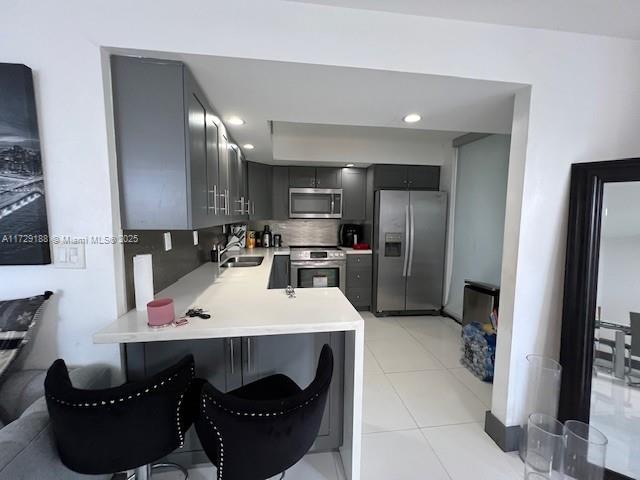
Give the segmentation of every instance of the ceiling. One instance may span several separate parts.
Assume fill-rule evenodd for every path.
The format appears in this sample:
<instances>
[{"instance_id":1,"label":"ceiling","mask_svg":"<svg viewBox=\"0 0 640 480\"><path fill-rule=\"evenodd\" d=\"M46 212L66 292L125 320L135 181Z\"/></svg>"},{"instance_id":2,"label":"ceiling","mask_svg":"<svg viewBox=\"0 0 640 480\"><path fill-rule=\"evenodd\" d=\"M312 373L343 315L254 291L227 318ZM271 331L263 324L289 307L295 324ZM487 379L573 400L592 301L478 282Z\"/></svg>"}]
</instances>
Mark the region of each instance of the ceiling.
<instances>
[{"instance_id":1,"label":"ceiling","mask_svg":"<svg viewBox=\"0 0 640 480\"><path fill-rule=\"evenodd\" d=\"M272 140L274 164L284 165L302 162L317 166L343 166L350 163L357 167L366 167L374 163L419 164L442 165L451 160L453 153L452 140L461 135L461 132L412 129L406 128L305 124L284 122L274 122Z\"/></svg>"},{"instance_id":2,"label":"ceiling","mask_svg":"<svg viewBox=\"0 0 640 480\"><path fill-rule=\"evenodd\" d=\"M187 64L234 139L240 146L249 143L255 145L255 150L243 150L249 160L273 164L271 122L284 122L304 124L385 127L400 129L434 130L456 132L510 133L512 118L514 93L523 86L519 84L375 70L199 55L123 50L114 50L114 53L179 60ZM408 125L401 120L409 112L419 112L423 118L419 123ZM226 120L235 114L247 122L241 126L230 125Z\"/></svg>"},{"instance_id":3,"label":"ceiling","mask_svg":"<svg viewBox=\"0 0 640 480\"><path fill-rule=\"evenodd\" d=\"M640 211L637 207L640 203L640 182L617 182L615 183L605 183L604 188L603 205L602 236L606 238L640 236Z\"/></svg>"},{"instance_id":4,"label":"ceiling","mask_svg":"<svg viewBox=\"0 0 640 480\"><path fill-rule=\"evenodd\" d=\"M538 0L534 1L512 0L457 0L453 1L427 0L287 0L296 2L328 5L360 9L364 9L476 22L592 34L640 40L640 0Z\"/></svg>"}]
</instances>

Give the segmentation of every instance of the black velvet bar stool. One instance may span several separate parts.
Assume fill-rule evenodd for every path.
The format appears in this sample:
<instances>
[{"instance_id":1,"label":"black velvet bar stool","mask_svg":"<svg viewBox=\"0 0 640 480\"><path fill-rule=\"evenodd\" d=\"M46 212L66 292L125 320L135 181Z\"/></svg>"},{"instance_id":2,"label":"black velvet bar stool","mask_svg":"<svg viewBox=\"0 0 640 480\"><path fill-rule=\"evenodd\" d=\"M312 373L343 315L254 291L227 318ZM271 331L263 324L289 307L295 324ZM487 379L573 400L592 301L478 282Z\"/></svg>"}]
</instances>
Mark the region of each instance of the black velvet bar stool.
<instances>
[{"instance_id":1,"label":"black velvet bar stool","mask_svg":"<svg viewBox=\"0 0 640 480\"><path fill-rule=\"evenodd\" d=\"M186 479L188 475L185 469L175 464L152 464L183 445L185 432L193 422L198 397L193 397L194 361L193 356L189 355L176 364L143 381L127 383L117 387L99 390L82 390L74 388L70 381L65 361L57 359L49 369L45 381L45 394L56 444L62 462L73 471L86 474L109 474L135 469L136 480L146 480L156 466L174 466L182 471Z\"/></svg>"},{"instance_id":2,"label":"black velvet bar stool","mask_svg":"<svg viewBox=\"0 0 640 480\"><path fill-rule=\"evenodd\" d=\"M280 374L267 377L225 394L220 392L208 383L203 382L200 398L200 406L195 423L198 436L207 456L217 468L217 480L264 480L278 474L282 474L301 459L308 451L317 437L324 411L333 371L333 354L329 345L323 345L315 378L304 391L291 378Z\"/></svg>"}]
</instances>

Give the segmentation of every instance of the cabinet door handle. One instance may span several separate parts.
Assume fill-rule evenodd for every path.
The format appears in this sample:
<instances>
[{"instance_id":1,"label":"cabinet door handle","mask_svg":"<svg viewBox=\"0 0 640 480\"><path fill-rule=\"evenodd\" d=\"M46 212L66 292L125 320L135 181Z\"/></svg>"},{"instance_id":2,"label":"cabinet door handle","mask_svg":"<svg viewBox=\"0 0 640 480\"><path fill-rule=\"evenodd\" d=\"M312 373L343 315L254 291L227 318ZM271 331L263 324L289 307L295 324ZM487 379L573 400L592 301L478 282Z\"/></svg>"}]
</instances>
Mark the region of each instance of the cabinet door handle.
<instances>
[{"instance_id":1,"label":"cabinet door handle","mask_svg":"<svg viewBox=\"0 0 640 480\"><path fill-rule=\"evenodd\" d=\"M247 337L247 371L251 374L253 370L252 366L252 362L251 355L252 357L251 350L251 337Z\"/></svg>"},{"instance_id":2,"label":"cabinet door handle","mask_svg":"<svg viewBox=\"0 0 640 480\"><path fill-rule=\"evenodd\" d=\"M214 185L213 190L209 190L210 199L212 195L212 202L211 202L213 206L209 206L208 208L209 210L213 209L214 215L218 215L217 199L218 195L217 194L217 185Z\"/></svg>"},{"instance_id":3,"label":"cabinet door handle","mask_svg":"<svg viewBox=\"0 0 640 480\"><path fill-rule=\"evenodd\" d=\"M231 370L231 374L235 374L235 369L234 362L235 364L234 346L234 342L232 338L229 338L229 346L230 358Z\"/></svg>"},{"instance_id":4,"label":"cabinet door handle","mask_svg":"<svg viewBox=\"0 0 640 480\"><path fill-rule=\"evenodd\" d=\"M244 196L243 196L239 199L234 202L239 203L240 203L240 208L239 210L235 210L236 213L244 214L244 204L245 206Z\"/></svg>"}]
</instances>

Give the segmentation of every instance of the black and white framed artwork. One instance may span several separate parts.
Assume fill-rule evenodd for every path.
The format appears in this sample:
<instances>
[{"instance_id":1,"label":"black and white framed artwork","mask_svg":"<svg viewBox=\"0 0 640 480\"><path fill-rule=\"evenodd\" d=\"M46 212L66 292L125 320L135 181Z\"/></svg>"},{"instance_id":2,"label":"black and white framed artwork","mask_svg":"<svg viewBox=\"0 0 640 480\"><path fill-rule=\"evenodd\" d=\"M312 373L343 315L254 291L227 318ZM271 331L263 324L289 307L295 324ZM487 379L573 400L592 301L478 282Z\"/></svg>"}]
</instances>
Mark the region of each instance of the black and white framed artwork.
<instances>
[{"instance_id":1,"label":"black and white framed artwork","mask_svg":"<svg viewBox=\"0 0 640 480\"><path fill-rule=\"evenodd\" d=\"M44 192L44 183L32 72L26 65L0 63L0 265L51 264L48 233L48 226Z\"/></svg>"}]
</instances>

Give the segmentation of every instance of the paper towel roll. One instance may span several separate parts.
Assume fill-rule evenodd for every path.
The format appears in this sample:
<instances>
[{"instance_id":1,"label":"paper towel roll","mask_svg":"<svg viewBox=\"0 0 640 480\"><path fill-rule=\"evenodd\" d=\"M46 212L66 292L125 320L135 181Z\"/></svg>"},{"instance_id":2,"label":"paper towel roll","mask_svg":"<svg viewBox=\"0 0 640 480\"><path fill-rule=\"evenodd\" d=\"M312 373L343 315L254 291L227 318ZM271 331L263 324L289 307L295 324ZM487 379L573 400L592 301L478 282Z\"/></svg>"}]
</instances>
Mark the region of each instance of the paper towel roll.
<instances>
[{"instance_id":1,"label":"paper towel roll","mask_svg":"<svg viewBox=\"0 0 640 480\"><path fill-rule=\"evenodd\" d=\"M133 256L133 265L134 285L136 308L139 311L147 311L147 303L154 299L153 275L152 258L152 254L142 254Z\"/></svg>"}]
</instances>

